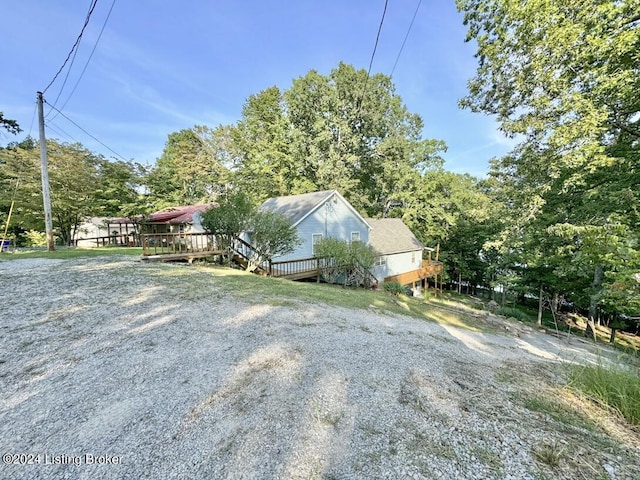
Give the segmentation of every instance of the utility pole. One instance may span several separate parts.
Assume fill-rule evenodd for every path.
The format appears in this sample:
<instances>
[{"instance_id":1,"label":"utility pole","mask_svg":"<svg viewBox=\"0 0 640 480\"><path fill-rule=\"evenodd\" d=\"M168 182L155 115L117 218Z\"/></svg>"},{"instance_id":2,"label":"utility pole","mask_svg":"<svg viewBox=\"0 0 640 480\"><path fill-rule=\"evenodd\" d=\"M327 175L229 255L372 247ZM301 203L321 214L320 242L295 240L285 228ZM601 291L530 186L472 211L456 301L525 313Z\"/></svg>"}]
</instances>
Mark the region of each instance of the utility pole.
<instances>
[{"instance_id":1,"label":"utility pole","mask_svg":"<svg viewBox=\"0 0 640 480\"><path fill-rule=\"evenodd\" d=\"M41 167L41 173L43 200L45 217L45 228L47 241L48 251L55 251L54 244L52 218L49 181L47 159L47 153L44 124L43 103L43 92L37 92L37 104L38 110L39 132L40 153Z\"/></svg>"}]
</instances>

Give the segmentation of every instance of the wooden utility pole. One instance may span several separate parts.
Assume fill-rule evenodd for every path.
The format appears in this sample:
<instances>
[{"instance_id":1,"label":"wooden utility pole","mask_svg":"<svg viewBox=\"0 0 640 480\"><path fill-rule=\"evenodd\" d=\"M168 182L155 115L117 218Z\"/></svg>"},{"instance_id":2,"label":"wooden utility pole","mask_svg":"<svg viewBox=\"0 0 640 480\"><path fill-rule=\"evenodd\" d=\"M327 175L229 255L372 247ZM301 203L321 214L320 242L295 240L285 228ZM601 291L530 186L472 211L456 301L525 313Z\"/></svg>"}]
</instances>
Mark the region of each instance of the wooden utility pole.
<instances>
[{"instance_id":1,"label":"wooden utility pole","mask_svg":"<svg viewBox=\"0 0 640 480\"><path fill-rule=\"evenodd\" d=\"M55 251L54 244L51 206L49 181L47 159L47 153L44 124L43 103L43 96L42 92L37 92L37 104L38 110L39 132L40 153L41 167L41 173L43 200L45 217L45 228L47 241L48 251Z\"/></svg>"}]
</instances>

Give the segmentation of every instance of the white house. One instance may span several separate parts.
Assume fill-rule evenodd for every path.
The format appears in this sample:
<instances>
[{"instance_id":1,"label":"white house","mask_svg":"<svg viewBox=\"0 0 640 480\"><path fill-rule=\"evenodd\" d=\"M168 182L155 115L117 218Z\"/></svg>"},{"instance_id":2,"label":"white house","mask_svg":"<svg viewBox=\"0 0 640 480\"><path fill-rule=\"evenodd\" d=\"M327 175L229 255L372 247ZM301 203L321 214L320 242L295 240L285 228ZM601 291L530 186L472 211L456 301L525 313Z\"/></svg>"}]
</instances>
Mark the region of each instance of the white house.
<instances>
[{"instance_id":1,"label":"white house","mask_svg":"<svg viewBox=\"0 0 640 480\"><path fill-rule=\"evenodd\" d=\"M150 214L145 220L143 226L145 233L204 233L205 231L201 224L201 214L211 208L214 204L197 205L172 207Z\"/></svg>"},{"instance_id":2,"label":"white house","mask_svg":"<svg viewBox=\"0 0 640 480\"><path fill-rule=\"evenodd\" d=\"M313 258L314 253L314 245L323 239L331 237L348 241L360 241L368 244L371 226L336 189L303 194L271 198L267 200L261 205L260 209L281 213L297 228L299 237L304 241L293 253L275 258L274 261L287 261Z\"/></svg>"},{"instance_id":3,"label":"white house","mask_svg":"<svg viewBox=\"0 0 640 480\"><path fill-rule=\"evenodd\" d=\"M76 246L84 248L88 248L107 245L130 245L135 244L138 232L137 225L131 219L125 218L90 217L78 226L75 232L73 241Z\"/></svg>"}]
</instances>

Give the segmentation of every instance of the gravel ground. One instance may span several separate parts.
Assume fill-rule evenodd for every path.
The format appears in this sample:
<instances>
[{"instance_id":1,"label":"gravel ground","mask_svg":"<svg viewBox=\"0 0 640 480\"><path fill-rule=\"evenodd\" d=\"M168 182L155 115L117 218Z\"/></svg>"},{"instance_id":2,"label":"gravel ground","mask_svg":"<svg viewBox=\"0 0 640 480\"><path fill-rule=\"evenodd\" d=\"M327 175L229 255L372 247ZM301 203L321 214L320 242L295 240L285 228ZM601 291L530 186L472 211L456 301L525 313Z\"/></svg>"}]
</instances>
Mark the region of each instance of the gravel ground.
<instances>
[{"instance_id":1,"label":"gravel ground","mask_svg":"<svg viewBox=\"0 0 640 480\"><path fill-rule=\"evenodd\" d=\"M595 363L604 353L578 340L557 339L512 323L504 334L482 333L384 313L317 305L228 295L219 285L224 280L209 269L182 265L143 264L126 257L100 257L69 260L23 259L0 262L3 298L0 308L0 453L4 454L0 479L98 478L207 479L449 479L640 478L638 436L611 420L600 426L577 414L550 415L532 407L532 401L559 391L567 375L559 359ZM494 325L507 325L495 317Z\"/></svg>"}]
</instances>

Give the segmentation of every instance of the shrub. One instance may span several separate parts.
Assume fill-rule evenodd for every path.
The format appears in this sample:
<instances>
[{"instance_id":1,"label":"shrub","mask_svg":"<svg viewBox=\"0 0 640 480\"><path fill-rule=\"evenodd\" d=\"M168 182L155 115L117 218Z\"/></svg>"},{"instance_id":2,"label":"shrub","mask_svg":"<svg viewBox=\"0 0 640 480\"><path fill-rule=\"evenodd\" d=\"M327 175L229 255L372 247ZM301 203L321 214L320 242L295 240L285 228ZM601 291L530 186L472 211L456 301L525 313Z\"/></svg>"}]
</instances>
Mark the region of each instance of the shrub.
<instances>
[{"instance_id":1,"label":"shrub","mask_svg":"<svg viewBox=\"0 0 640 480\"><path fill-rule=\"evenodd\" d=\"M349 243L343 240L332 238L327 238L315 245L315 257L322 259L321 264L322 273L328 283L336 283L340 280L344 279L344 284L356 286L362 285L369 286L372 284L374 279L370 271L375 262L376 254L370 246L360 242L353 242Z\"/></svg>"},{"instance_id":2,"label":"shrub","mask_svg":"<svg viewBox=\"0 0 640 480\"><path fill-rule=\"evenodd\" d=\"M46 233L33 230L29 230L23 234L25 246L30 247L42 247L47 246L47 240Z\"/></svg>"},{"instance_id":3,"label":"shrub","mask_svg":"<svg viewBox=\"0 0 640 480\"><path fill-rule=\"evenodd\" d=\"M503 316L508 317L514 318L522 322L532 322L533 320L528 314L517 308L513 307L507 307L503 306L498 309L496 313Z\"/></svg>"},{"instance_id":4,"label":"shrub","mask_svg":"<svg viewBox=\"0 0 640 480\"><path fill-rule=\"evenodd\" d=\"M402 284L396 281L392 281L390 282L385 282L384 285L384 290L394 295L406 294L405 288Z\"/></svg>"}]
</instances>

